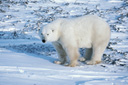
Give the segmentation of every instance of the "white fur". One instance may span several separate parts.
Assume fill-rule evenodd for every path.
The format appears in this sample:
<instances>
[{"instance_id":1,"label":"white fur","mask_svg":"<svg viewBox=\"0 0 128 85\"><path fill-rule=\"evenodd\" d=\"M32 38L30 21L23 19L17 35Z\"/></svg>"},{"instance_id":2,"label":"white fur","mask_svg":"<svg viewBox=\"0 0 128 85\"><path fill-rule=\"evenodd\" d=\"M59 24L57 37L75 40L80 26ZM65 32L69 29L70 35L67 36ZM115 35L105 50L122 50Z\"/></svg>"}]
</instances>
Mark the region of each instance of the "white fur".
<instances>
[{"instance_id":1,"label":"white fur","mask_svg":"<svg viewBox=\"0 0 128 85\"><path fill-rule=\"evenodd\" d=\"M110 30L109 26L104 20L99 17L92 15L88 15L86 16L79 17L77 18L63 19L58 19L49 24L45 26L41 32L43 34L43 38L41 34L41 39L45 39L47 41L53 42L53 44L55 47L57 51L59 56L60 56L60 61L63 65L67 60L66 61L66 56L69 56L70 62L69 66L75 67L78 63L77 62L79 55L79 48L87 48L85 56L85 59L89 61L86 61L87 64L97 64L101 62L101 58L105 49L108 44L110 37ZM53 30L55 31L52 31ZM50 35L47 35L48 34Z\"/></svg>"}]
</instances>

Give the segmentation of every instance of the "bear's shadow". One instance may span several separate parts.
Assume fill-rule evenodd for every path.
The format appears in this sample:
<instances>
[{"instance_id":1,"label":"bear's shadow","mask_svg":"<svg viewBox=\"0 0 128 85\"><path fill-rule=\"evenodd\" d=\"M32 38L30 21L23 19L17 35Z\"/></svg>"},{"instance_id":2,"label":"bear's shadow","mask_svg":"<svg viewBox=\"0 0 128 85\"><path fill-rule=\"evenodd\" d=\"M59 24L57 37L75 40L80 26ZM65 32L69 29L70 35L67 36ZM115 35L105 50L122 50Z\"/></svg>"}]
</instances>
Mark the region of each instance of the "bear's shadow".
<instances>
[{"instance_id":1,"label":"bear's shadow","mask_svg":"<svg viewBox=\"0 0 128 85\"><path fill-rule=\"evenodd\" d=\"M54 48L51 44L42 44L35 43L31 44L26 44L12 45L2 46L0 47L5 48L12 51L20 53L24 53L31 56L36 57L42 58L49 61L50 62L52 62L57 59L57 57L53 57L53 55L56 55L56 52Z\"/></svg>"},{"instance_id":2,"label":"bear's shadow","mask_svg":"<svg viewBox=\"0 0 128 85\"><path fill-rule=\"evenodd\" d=\"M20 53L24 53L31 56L42 58L46 60L49 60L47 61L54 63L52 62L58 59L57 53L55 49L52 44L45 44L33 43L31 44L24 44L12 45L2 46L0 47L5 48L12 51ZM79 50L81 55L83 55L85 51L86 50L82 48Z\"/></svg>"}]
</instances>

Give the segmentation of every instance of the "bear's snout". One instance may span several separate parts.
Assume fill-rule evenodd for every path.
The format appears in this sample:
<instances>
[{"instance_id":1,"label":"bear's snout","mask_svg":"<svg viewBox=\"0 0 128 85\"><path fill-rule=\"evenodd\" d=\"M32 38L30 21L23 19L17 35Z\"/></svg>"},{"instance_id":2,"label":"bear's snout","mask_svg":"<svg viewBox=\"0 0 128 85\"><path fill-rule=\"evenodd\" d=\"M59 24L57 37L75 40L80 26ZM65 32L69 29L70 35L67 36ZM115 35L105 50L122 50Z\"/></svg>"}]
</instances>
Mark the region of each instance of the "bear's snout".
<instances>
[{"instance_id":1,"label":"bear's snout","mask_svg":"<svg viewBox=\"0 0 128 85\"><path fill-rule=\"evenodd\" d=\"M42 42L45 43L47 41L43 39Z\"/></svg>"}]
</instances>

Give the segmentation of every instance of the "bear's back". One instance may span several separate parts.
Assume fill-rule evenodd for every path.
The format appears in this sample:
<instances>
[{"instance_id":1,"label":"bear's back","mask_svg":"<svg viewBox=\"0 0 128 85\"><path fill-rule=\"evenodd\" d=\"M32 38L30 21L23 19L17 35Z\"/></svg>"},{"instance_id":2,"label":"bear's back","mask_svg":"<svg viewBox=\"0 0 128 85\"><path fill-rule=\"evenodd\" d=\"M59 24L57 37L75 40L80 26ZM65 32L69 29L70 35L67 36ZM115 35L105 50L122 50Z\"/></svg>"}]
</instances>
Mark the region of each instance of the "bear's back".
<instances>
[{"instance_id":1,"label":"bear's back","mask_svg":"<svg viewBox=\"0 0 128 85\"><path fill-rule=\"evenodd\" d=\"M71 34L72 32L73 36L71 36L71 38L75 38L77 42L79 47L82 48L80 47L85 47L89 48L91 47L91 43L94 41L95 43L95 39L98 39L100 37L105 38L110 36L110 29L107 23L101 18L97 16L93 15L86 15L88 16L84 16L75 18L65 19L63 23L63 26L61 27L65 27L62 29L67 30L64 32L69 32Z\"/></svg>"}]
</instances>

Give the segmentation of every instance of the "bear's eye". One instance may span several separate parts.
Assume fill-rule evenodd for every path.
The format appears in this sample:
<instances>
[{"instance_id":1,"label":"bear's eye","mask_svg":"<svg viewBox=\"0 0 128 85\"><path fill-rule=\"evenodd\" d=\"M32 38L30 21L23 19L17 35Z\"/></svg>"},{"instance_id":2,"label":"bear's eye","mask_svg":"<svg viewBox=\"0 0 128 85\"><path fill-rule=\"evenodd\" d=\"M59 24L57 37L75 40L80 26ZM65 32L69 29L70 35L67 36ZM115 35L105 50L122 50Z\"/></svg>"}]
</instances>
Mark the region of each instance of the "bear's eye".
<instances>
[{"instance_id":1,"label":"bear's eye","mask_svg":"<svg viewBox=\"0 0 128 85\"><path fill-rule=\"evenodd\" d=\"M54 32L54 30L51 31Z\"/></svg>"},{"instance_id":2,"label":"bear's eye","mask_svg":"<svg viewBox=\"0 0 128 85\"><path fill-rule=\"evenodd\" d=\"M43 33L40 34L43 35Z\"/></svg>"},{"instance_id":3,"label":"bear's eye","mask_svg":"<svg viewBox=\"0 0 128 85\"><path fill-rule=\"evenodd\" d=\"M48 33L47 36L49 35Z\"/></svg>"}]
</instances>

